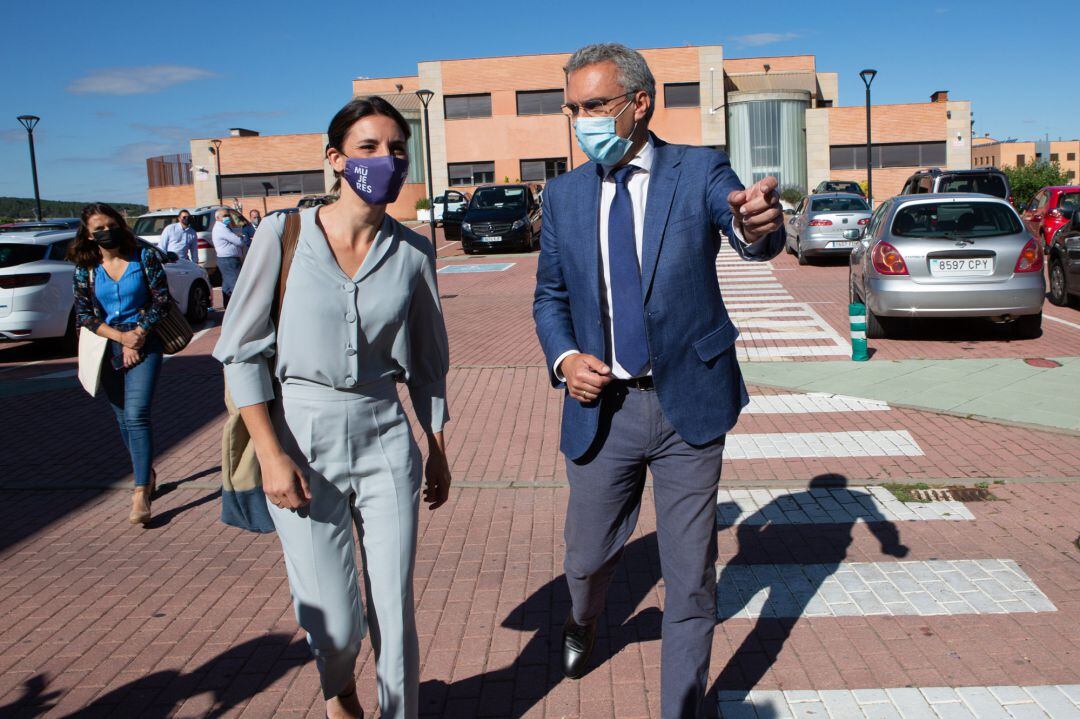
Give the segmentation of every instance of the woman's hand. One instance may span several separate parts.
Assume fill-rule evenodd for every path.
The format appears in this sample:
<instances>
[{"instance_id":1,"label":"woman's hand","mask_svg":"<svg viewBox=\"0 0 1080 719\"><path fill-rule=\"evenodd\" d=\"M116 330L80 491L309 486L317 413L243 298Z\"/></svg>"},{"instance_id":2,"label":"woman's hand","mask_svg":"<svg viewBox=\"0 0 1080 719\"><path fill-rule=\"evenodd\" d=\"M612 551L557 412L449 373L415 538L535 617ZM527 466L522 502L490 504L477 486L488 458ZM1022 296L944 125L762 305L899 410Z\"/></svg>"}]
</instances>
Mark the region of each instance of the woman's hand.
<instances>
[{"instance_id":1,"label":"woman's hand","mask_svg":"<svg viewBox=\"0 0 1080 719\"><path fill-rule=\"evenodd\" d=\"M135 350L141 349L145 342L145 333L138 328L133 330L127 331L121 333L120 342L124 348Z\"/></svg>"},{"instance_id":2,"label":"woman's hand","mask_svg":"<svg viewBox=\"0 0 1080 719\"><path fill-rule=\"evenodd\" d=\"M125 369L129 369L140 363L143 359L143 355L138 349L134 349L124 346L122 350L123 365Z\"/></svg>"},{"instance_id":3,"label":"woman's hand","mask_svg":"<svg viewBox=\"0 0 1080 719\"><path fill-rule=\"evenodd\" d=\"M429 435L429 454L425 472L425 485L423 501L428 504L430 511L439 508L447 501L452 479L445 452L445 446L442 432Z\"/></svg>"},{"instance_id":4,"label":"woman's hand","mask_svg":"<svg viewBox=\"0 0 1080 719\"><path fill-rule=\"evenodd\" d=\"M311 492L308 482L301 470L285 452L273 454L268 460L260 460L263 490L271 503L280 508L297 510L311 502Z\"/></svg>"}]
</instances>

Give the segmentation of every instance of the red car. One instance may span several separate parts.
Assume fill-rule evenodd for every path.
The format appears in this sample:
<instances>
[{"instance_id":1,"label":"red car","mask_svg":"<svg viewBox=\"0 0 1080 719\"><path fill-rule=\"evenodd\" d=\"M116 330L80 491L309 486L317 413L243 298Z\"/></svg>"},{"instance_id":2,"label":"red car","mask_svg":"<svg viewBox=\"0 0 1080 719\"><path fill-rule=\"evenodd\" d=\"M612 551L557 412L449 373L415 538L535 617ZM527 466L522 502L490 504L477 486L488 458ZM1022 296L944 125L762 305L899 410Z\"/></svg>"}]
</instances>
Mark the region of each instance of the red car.
<instances>
[{"instance_id":1,"label":"red car","mask_svg":"<svg viewBox=\"0 0 1080 719\"><path fill-rule=\"evenodd\" d=\"M1022 216L1025 226L1032 235L1043 240L1045 248L1049 248L1058 229L1069 222L1069 214L1060 210L1064 208L1080 208L1080 185L1073 186L1063 186L1045 187L1039 191L1024 210Z\"/></svg>"}]
</instances>

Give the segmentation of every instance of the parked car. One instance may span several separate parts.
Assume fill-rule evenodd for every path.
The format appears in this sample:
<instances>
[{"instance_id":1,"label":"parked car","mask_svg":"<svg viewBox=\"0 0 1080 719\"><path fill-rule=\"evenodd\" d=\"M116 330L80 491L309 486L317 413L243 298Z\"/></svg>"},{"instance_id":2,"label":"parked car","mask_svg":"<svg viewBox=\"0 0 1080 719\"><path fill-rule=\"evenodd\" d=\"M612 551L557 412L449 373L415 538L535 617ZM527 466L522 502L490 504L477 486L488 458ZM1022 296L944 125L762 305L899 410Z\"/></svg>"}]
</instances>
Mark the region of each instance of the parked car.
<instances>
[{"instance_id":1,"label":"parked car","mask_svg":"<svg viewBox=\"0 0 1080 719\"><path fill-rule=\"evenodd\" d=\"M1064 209L1080 206L1080 186L1054 186L1041 189L1022 212L1022 218L1029 232L1036 237L1042 239L1049 248L1058 229L1067 224L1070 218Z\"/></svg>"},{"instance_id":2,"label":"parked car","mask_svg":"<svg viewBox=\"0 0 1080 719\"><path fill-rule=\"evenodd\" d=\"M0 340L15 341L55 339L73 348L76 337L73 283L74 265L65 259L68 247L75 236L74 230L10 233L0 236ZM206 320L211 298L210 282L206 271L190 261L170 253L162 256L171 295L192 323L197 324Z\"/></svg>"},{"instance_id":3,"label":"parked car","mask_svg":"<svg viewBox=\"0 0 1080 719\"><path fill-rule=\"evenodd\" d=\"M475 191L462 217L460 226L463 251L467 254L474 254L482 250L495 249L516 249L531 251L539 247L540 237L541 212L540 203L529 186L524 184L482 186Z\"/></svg>"},{"instance_id":4,"label":"parked car","mask_svg":"<svg viewBox=\"0 0 1080 719\"><path fill-rule=\"evenodd\" d=\"M217 270L216 254L211 239L212 228L216 220L216 212L220 209L234 210L220 205L213 205L187 210L191 215L192 226L197 232L197 253L199 265L205 269L215 285L220 284L220 276ZM181 208L167 208L153 211L140 216L134 221L133 232L142 239L156 246L160 243L160 236L165 227L176 222Z\"/></svg>"},{"instance_id":5,"label":"parked car","mask_svg":"<svg viewBox=\"0 0 1080 719\"><path fill-rule=\"evenodd\" d=\"M785 248L788 253L797 255L800 265L807 265L812 257L847 254L857 245L859 241L845 238L844 231L869 224L871 211L864 196L850 193L823 193L804 198L795 209L794 213L786 217L786 231Z\"/></svg>"},{"instance_id":6,"label":"parked car","mask_svg":"<svg viewBox=\"0 0 1080 719\"><path fill-rule=\"evenodd\" d=\"M279 214L287 215L296 213L300 211L300 208L296 207L290 207L288 208L282 208L273 210L268 212L265 216L268 218L274 215Z\"/></svg>"},{"instance_id":7,"label":"parked car","mask_svg":"<svg viewBox=\"0 0 1080 719\"><path fill-rule=\"evenodd\" d=\"M865 193L859 183L854 181L826 180L819 183L810 194L833 193L838 192L856 194L865 197Z\"/></svg>"},{"instance_id":8,"label":"parked car","mask_svg":"<svg viewBox=\"0 0 1080 719\"><path fill-rule=\"evenodd\" d=\"M442 223L445 212L456 213L463 213L471 198L469 194L453 190L448 190L440 195L435 197L433 207L434 217L437 226Z\"/></svg>"},{"instance_id":9,"label":"parked car","mask_svg":"<svg viewBox=\"0 0 1080 719\"><path fill-rule=\"evenodd\" d=\"M1061 209L1069 215L1068 223L1057 230L1047 253L1049 272L1049 299L1054 305L1063 306L1070 304L1080 305L1080 207Z\"/></svg>"},{"instance_id":10,"label":"parked car","mask_svg":"<svg viewBox=\"0 0 1080 719\"><path fill-rule=\"evenodd\" d=\"M325 194L323 195L310 195L302 198L297 202L297 207L301 209L327 204L331 204L339 199L339 195L333 194Z\"/></svg>"},{"instance_id":11,"label":"parked car","mask_svg":"<svg viewBox=\"0 0 1080 719\"><path fill-rule=\"evenodd\" d=\"M995 167L967 170L942 170L938 168L918 171L909 177L899 195L945 193L975 193L986 194L1013 202L1012 190L1007 176L999 169Z\"/></svg>"},{"instance_id":12,"label":"parked car","mask_svg":"<svg viewBox=\"0 0 1080 719\"><path fill-rule=\"evenodd\" d=\"M74 230L78 228L80 222L79 218L49 218L44 220L19 222L11 223L0 225L0 233L36 231L63 230L68 229Z\"/></svg>"},{"instance_id":13,"label":"parked car","mask_svg":"<svg viewBox=\"0 0 1080 719\"><path fill-rule=\"evenodd\" d=\"M1040 334L1046 284L1043 272L1044 256L1042 244L1026 231L1015 209L1006 201L980 194L948 194L897 196L879 205L866 229L849 231L848 236L860 241L850 256L849 293L851 301L866 304L867 338L885 338L900 318L946 317L984 317L1012 323L1015 336L1029 338Z\"/></svg>"}]
</instances>

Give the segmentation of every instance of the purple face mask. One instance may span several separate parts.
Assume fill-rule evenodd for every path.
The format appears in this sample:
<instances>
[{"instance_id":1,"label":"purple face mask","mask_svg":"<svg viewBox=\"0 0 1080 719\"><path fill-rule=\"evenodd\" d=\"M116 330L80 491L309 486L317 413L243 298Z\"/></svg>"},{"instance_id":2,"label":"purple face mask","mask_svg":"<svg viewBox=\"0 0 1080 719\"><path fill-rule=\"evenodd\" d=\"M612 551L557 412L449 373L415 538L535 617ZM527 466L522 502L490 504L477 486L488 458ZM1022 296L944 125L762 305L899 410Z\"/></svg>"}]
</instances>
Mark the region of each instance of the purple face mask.
<instances>
[{"instance_id":1,"label":"purple face mask","mask_svg":"<svg viewBox=\"0 0 1080 719\"><path fill-rule=\"evenodd\" d=\"M365 202L375 205L384 205L394 202L400 193L408 172L408 159L390 155L364 158L347 158L343 179Z\"/></svg>"}]
</instances>

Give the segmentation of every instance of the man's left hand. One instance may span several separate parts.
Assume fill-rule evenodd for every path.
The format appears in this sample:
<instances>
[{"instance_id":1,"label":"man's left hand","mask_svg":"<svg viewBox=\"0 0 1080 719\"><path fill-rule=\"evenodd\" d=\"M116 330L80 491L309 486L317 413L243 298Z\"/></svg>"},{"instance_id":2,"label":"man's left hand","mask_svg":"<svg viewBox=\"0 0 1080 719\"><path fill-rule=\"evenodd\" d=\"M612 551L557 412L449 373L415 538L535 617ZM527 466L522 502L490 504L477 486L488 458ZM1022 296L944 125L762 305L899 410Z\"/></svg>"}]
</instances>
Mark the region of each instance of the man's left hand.
<instances>
[{"instance_id":1,"label":"man's left hand","mask_svg":"<svg viewBox=\"0 0 1080 719\"><path fill-rule=\"evenodd\" d=\"M777 191L778 181L770 175L756 183L747 189L730 193L728 199L733 215L733 222L747 243L752 243L760 240L782 227L783 216Z\"/></svg>"}]
</instances>

